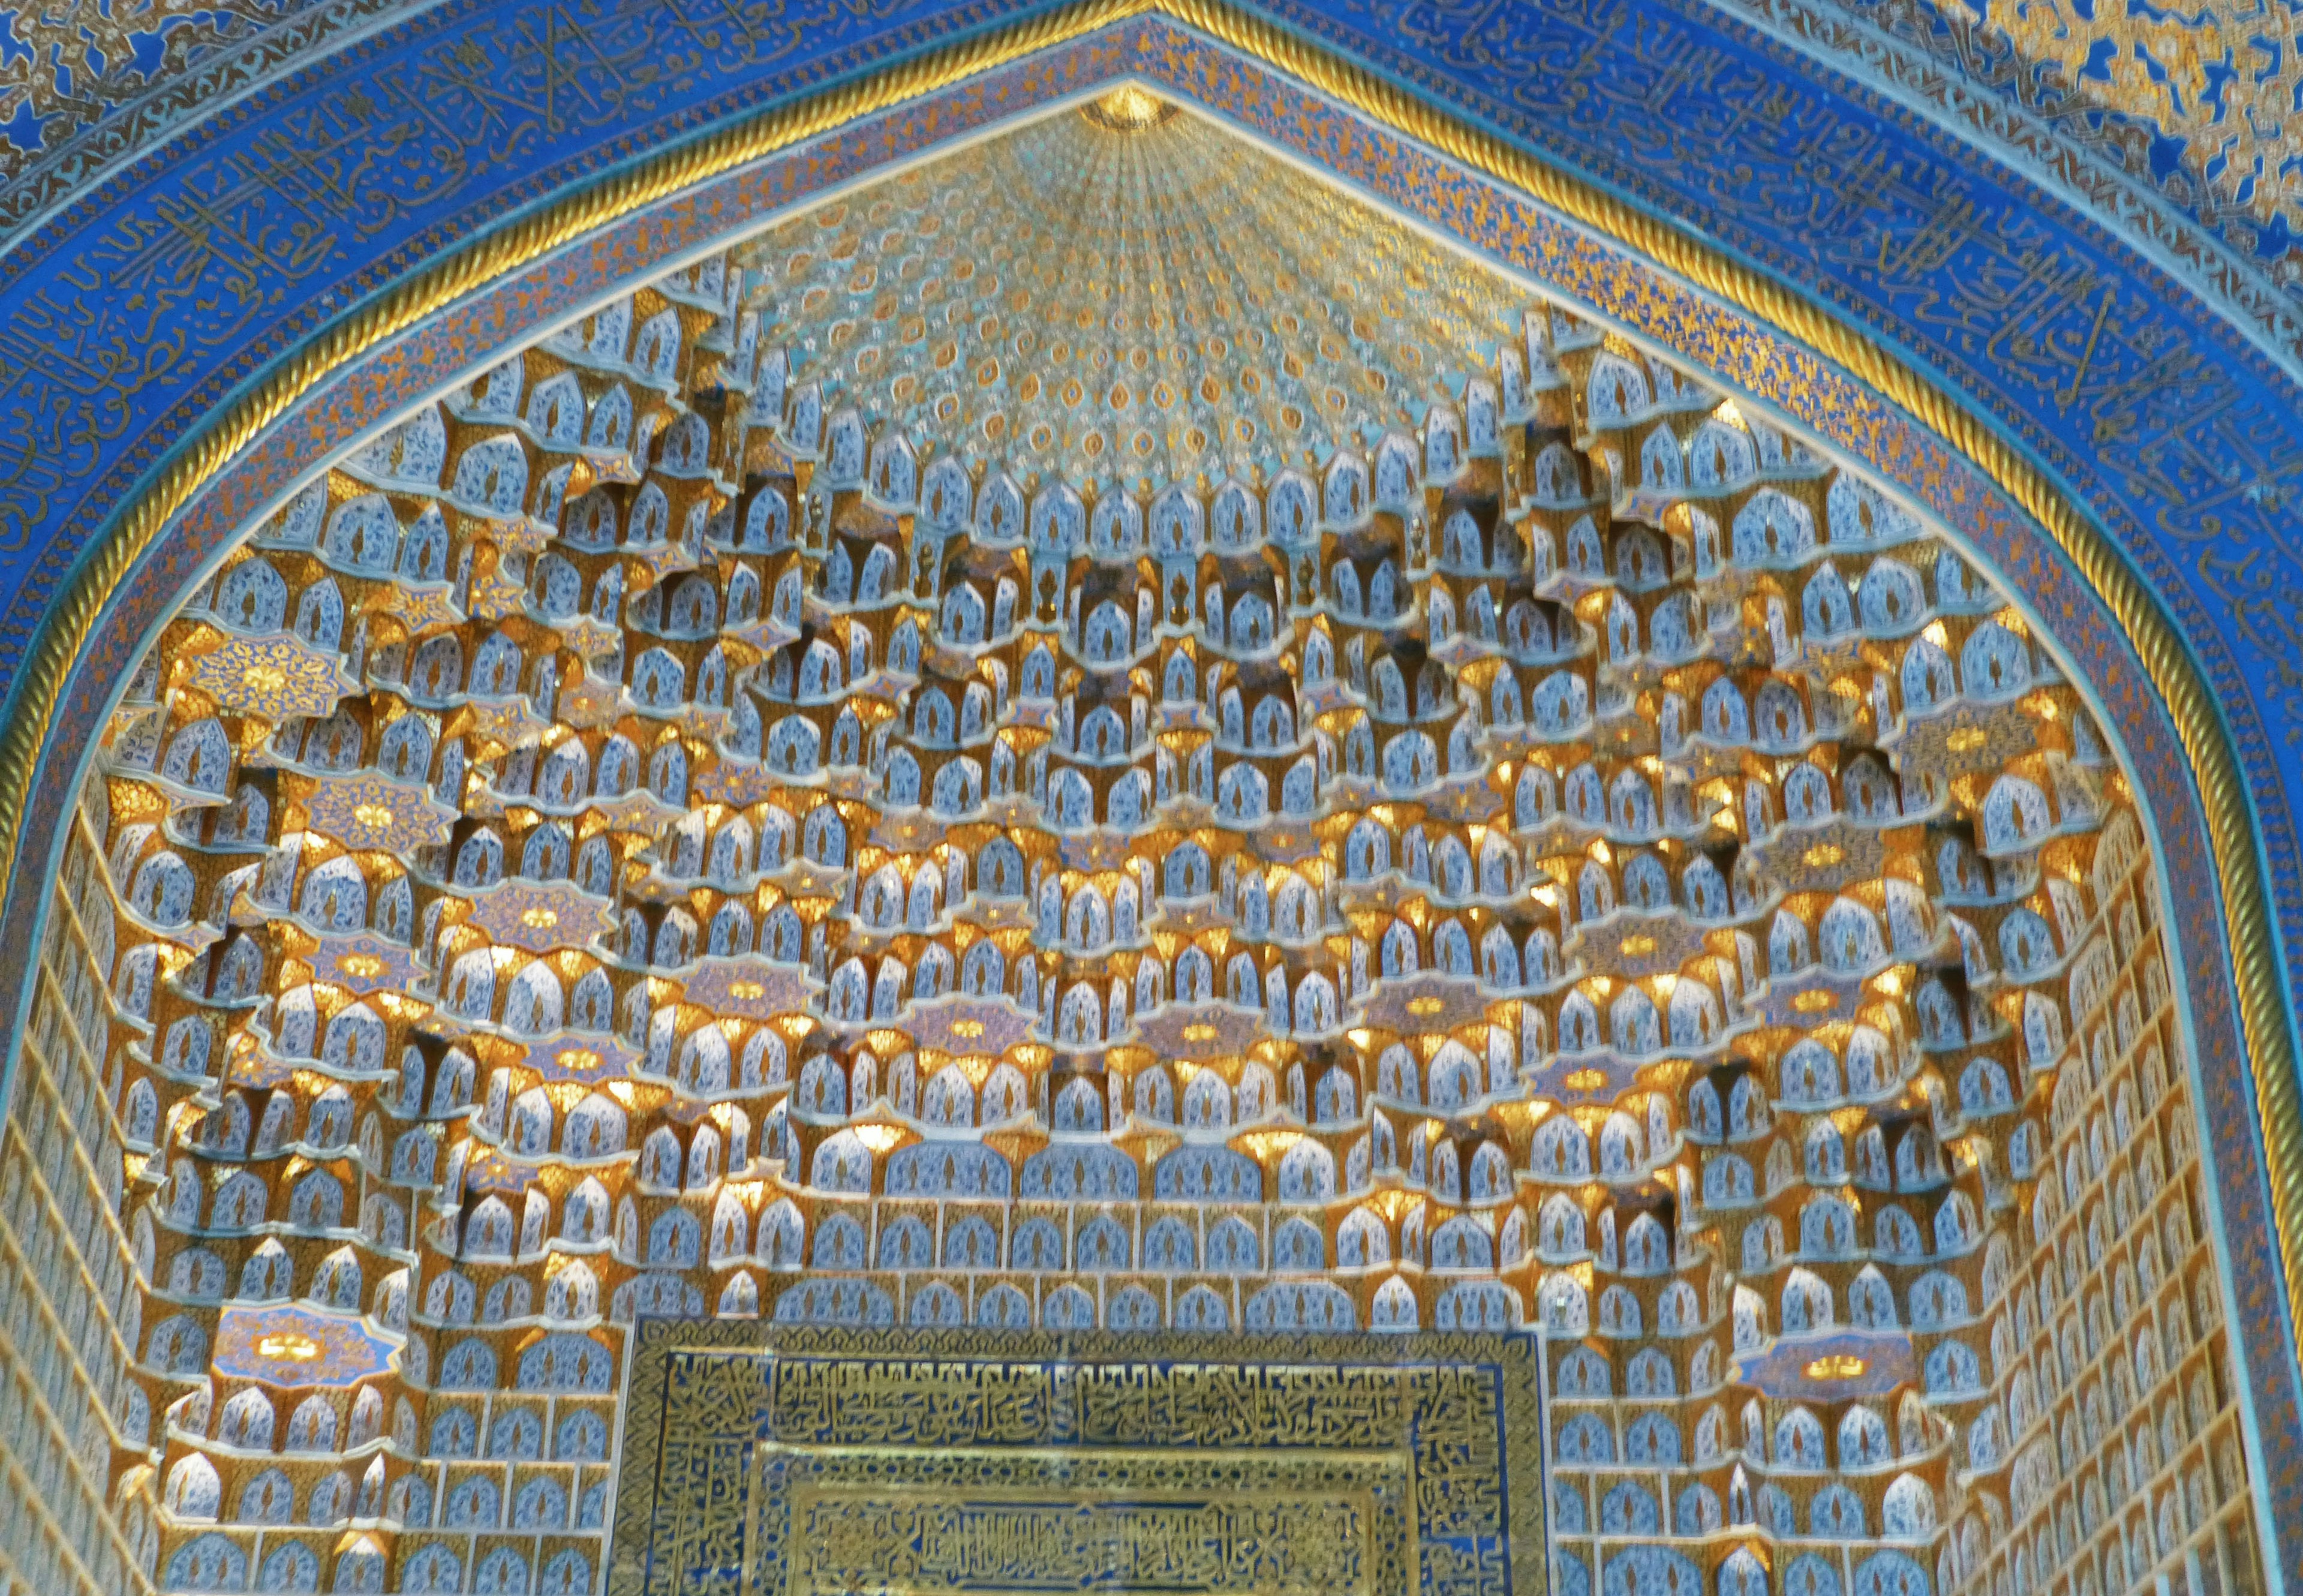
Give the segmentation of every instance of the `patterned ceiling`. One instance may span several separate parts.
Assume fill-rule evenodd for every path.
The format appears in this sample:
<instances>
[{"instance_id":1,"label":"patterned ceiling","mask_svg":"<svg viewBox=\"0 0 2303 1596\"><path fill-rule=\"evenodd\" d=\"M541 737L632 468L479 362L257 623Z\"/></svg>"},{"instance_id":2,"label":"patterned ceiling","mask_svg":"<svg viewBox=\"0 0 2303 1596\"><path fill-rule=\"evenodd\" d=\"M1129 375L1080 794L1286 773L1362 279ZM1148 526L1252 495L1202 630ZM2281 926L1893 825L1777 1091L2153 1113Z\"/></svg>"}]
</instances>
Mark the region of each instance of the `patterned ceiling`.
<instances>
[{"instance_id":1,"label":"patterned ceiling","mask_svg":"<svg viewBox=\"0 0 2303 1596\"><path fill-rule=\"evenodd\" d=\"M74 816L24 1101L74 1093L133 1269L99 1426L117 1438L121 1509L93 1550L169 1591L596 1592L621 1375L640 1315L935 1328L1546 1330L1546 1490L1560 1596L2123 1595L2206 1562L2232 1591L2259 1590L2258 1532L2152 853L2121 766L2058 659L1974 559L1869 481L1625 339L1453 260L1188 114L1127 116L1124 94L880 182L603 306L340 456L183 602L112 717ZM0 1160L0 1217L29 1205L21 1157Z\"/></svg>"},{"instance_id":2,"label":"patterned ceiling","mask_svg":"<svg viewBox=\"0 0 2303 1596\"><path fill-rule=\"evenodd\" d=\"M649 283L337 468L175 620L75 816L0 1163L4 1227L80 1248L0 1257L0 1283L38 1276L1 1340L79 1435L28 1453L63 1545L189 1588L235 1583L572 1591L592 1583L624 1326L647 1308L913 1322L1553 1325L1558 1521L1572 1591L2096 1596L2205 1566L2229 1590L2259 1588L2249 1455L2180 995L2170 992L2160 883L2126 781L2050 651L1964 552L1702 383L1387 226L1193 120L1060 118L803 218L735 260ZM2159 72L2188 29L2088 12L2023 42L1911 4L1864 13L1732 0L1736 11L1876 80L1881 40L2059 127L2031 156L2127 172L2284 272L2287 54L2240 81L2214 42ZM298 108L308 144L267 125L233 177L109 234L140 290L100 310L244 317L334 249L375 272L392 228L471 177L412 161L337 213L362 150L424 148L451 87L473 114L439 149L491 152L561 114L418 30L392 95ZM44 142L0 194L0 225L19 226L167 129L374 20L341 8L17 20L12 125ZM1970 286L2081 328L2012 345L2136 471L2164 464L2111 425L2138 391L2260 457L2181 460L2186 504L2278 508L2274 430L2166 376L2169 339L2122 336L2126 289L2005 249ZM676 2L582 15L602 75L680 97L674 52L626 21ZM1473 76L1508 7L1373 16ZM1676 46L1662 43L1650 122L1600 120L1626 152L1691 137ZM678 23L738 30L768 63L794 10L711 4ZM1941 266L1961 240L1954 194L1898 263ZM1860 120L1813 172L1846 195ZM25 428L27 461L95 484ZM221 262L239 305L184 291ZM181 368L239 374L168 337Z\"/></svg>"},{"instance_id":3,"label":"patterned ceiling","mask_svg":"<svg viewBox=\"0 0 2303 1596\"><path fill-rule=\"evenodd\" d=\"M958 458L972 474L1000 462L1028 490L1058 477L1080 489L1118 481L1143 490L1232 477L1257 481L1323 463L1338 447L1372 448L1388 432L1419 438L1434 403L1455 410L1469 379L1523 338L1524 295L1499 277L1191 115L1177 114L1136 131L1113 132L1084 116L1059 115L778 227L744 252L763 342L757 412L792 415L798 446L823 450L832 479L864 479L863 428L885 424Z\"/></svg>"}]
</instances>

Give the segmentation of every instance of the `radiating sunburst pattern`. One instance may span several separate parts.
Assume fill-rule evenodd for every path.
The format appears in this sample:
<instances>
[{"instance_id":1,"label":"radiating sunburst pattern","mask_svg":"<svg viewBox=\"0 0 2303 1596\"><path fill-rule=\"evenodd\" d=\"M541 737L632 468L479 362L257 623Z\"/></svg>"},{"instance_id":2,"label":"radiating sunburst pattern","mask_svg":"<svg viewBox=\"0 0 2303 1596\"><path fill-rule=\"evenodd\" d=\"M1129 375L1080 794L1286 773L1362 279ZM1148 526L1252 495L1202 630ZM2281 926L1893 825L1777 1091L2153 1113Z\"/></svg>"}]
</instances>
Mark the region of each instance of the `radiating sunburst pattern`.
<instances>
[{"instance_id":1,"label":"radiating sunburst pattern","mask_svg":"<svg viewBox=\"0 0 2303 1596\"><path fill-rule=\"evenodd\" d=\"M1420 429L1431 405L1460 406L1468 379L1492 381L1496 350L1517 340L1524 297L1489 274L1188 114L1084 138L1077 118L1065 117L985 145L783 225L744 253L758 277L763 358L755 402L793 414L796 433L833 461L854 434L840 420L859 401L875 431L891 422L903 437L951 452L974 472L995 461L1017 477L1156 487L1314 465L1338 444L1368 447L1388 429ZM908 469L891 446L886 469Z\"/></svg>"},{"instance_id":2,"label":"radiating sunburst pattern","mask_svg":"<svg viewBox=\"0 0 2303 1596\"><path fill-rule=\"evenodd\" d=\"M2143 828L2079 694L1987 576L1885 493L1632 345L1441 252L1190 116L1120 106L1058 118L870 188L554 333L360 449L251 536L171 627L111 727L65 879L117 958L84 993L121 1126L142 1293L128 1490L157 1493L162 1584L595 1591L626 1331L642 1313L890 1324L1260 1330L1543 1328L1550 1381L1548 1503L1561 1596L1937 1596L1956 1588L2122 1596L2208 1555L2260 1582L2191 1106ZM282 638L350 686L310 700L236 696L252 654ZM358 1336L384 1350L346 1383L299 1389L304 1351Z\"/></svg>"}]
</instances>

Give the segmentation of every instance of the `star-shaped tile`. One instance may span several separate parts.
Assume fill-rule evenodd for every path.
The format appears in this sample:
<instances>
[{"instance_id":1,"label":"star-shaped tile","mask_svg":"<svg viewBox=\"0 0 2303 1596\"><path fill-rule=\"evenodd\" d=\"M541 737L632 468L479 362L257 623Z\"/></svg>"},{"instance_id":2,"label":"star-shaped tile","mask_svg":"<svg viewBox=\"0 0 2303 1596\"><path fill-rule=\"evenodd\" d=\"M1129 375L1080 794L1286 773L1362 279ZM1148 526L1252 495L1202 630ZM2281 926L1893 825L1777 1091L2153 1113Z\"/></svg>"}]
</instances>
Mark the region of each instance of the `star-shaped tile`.
<instances>
[{"instance_id":1,"label":"star-shaped tile","mask_svg":"<svg viewBox=\"0 0 2303 1596\"><path fill-rule=\"evenodd\" d=\"M542 884L512 880L472 895L468 923L482 929L493 942L543 953L563 948L581 949L589 946L593 937L615 930L615 916L604 903L567 882Z\"/></svg>"},{"instance_id":2,"label":"star-shaped tile","mask_svg":"<svg viewBox=\"0 0 2303 1596\"><path fill-rule=\"evenodd\" d=\"M1391 976L1379 981L1353 1003L1351 1022L1405 1035L1438 1034L1485 1019L1489 1001L1470 979L1426 971L1405 976Z\"/></svg>"},{"instance_id":3,"label":"star-shaped tile","mask_svg":"<svg viewBox=\"0 0 2303 1596\"><path fill-rule=\"evenodd\" d=\"M546 1080L593 1083L626 1078L641 1055L639 1051L614 1037L599 1034L562 1031L530 1041L520 1060L520 1066Z\"/></svg>"},{"instance_id":4,"label":"star-shaped tile","mask_svg":"<svg viewBox=\"0 0 2303 1596\"><path fill-rule=\"evenodd\" d=\"M330 714L340 698L360 690L360 684L345 673L336 650L317 648L293 633L281 632L256 638L230 638L179 666L184 685L207 694L228 713L257 716L274 722L298 717L316 718Z\"/></svg>"},{"instance_id":5,"label":"star-shaped tile","mask_svg":"<svg viewBox=\"0 0 2303 1596\"><path fill-rule=\"evenodd\" d=\"M738 958L706 958L683 981L683 1001L719 1015L759 1019L806 1011L821 989L802 967L782 964L756 955Z\"/></svg>"},{"instance_id":6,"label":"star-shaped tile","mask_svg":"<svg viewBox=\"0 0 2303 1596\"><path fill-rule=\"evenodd\" d=\"M344 987L363 997L382 991L406 991L424 975L410 949L364 930L348 936L322 935L309 959L316 981Z\"/></svg>"},{"instance_id":7,"label":"star-shaped tile","mask_svg":"<svg viewBox=\"0 0 2303 1596\"><path fill-rule=\"evenodd\" d=\"M348 773L314 778L303 803L308 826L353 850L405 855L449 840L456 812L437 801L424 785L396 781L371 768Z\"/></svg>"},{"instance_id":8,"label":"star-shaped tile","mask_svg":"<svg viewBox=\"0 0 2303 1596\"><path fill-rule=\"evenodd\" d=\"M1203 1002L1192 1004L1172 1003L1136 1020L1138 1039L1162 1057L1188 1060L1207 1060L1239 1055L1267 1033L1261 1012L1236 1008L1226 1003Z\"/></svg>"},{"instance_id":9,"label":"star-shaped tile","mask_svg":"<svg viewBox=\"0 0 2303 1596\"><path fill-rule=\"evenodd\" d=\"M359 1318L320 1313L305 1307L282 1305L258 1309L228 1305L218 1320L212 1361L216 1372L229 1379L252 1380L280 1388L342 1387L389 1372L396 1352L391 1343L367 1330Z\"/></svg>"},{"instance_id":10,"label":"star-shaped tile","mask_svg":"<svg viewBox=\"0 0 2303 1596\"><path fill-rule=\"evenodd\" d=\"M913 1004L904 1011L898 1024L920 1047L950 1054L998 1056L1029 1038L1036 1018L1008 999L955 994Z\"/></svg>"},{"instance_id":11,"label":"star-shaped tile","mask_svg":"<svg viewBox=\"0 0 2303 1596\"><path fill-rule=\"evenodd\" d=\"M1675 911L1652 913L1633 909L1620 909L1599 920L1579 922L1570 929L1562 950L1565 956L1581 958L1592 967L1627 980L1679 971L1687 961L1708 951L1704 930Z\"/></svg>"},{"instance_id":12,"label":"star-shaped tile","mask_svg":"<svg viewBox=\"0 0 2303 1596\"><path fill-rule=\"evenodd\" d=\"M1830 1401L1883 1397L1918 1379L1917 1361L1911 1338L1903 1333L1846 1330L1776 1340L1764 1350L1737 1359L1735 1379L1776 1401Z\"/></svg>"}]
</instances>

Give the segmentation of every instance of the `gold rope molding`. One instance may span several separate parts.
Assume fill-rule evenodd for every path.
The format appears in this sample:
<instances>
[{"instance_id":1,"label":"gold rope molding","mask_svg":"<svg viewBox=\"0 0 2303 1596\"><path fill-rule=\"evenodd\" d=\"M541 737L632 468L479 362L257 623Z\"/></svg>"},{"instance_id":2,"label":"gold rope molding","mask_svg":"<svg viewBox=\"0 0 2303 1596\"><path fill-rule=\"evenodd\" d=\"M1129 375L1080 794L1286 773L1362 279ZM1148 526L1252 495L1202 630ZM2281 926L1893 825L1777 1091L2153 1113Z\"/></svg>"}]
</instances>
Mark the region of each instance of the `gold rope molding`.
<instances>
[{"instance_id":1,"label":"gold rope molding","mask_svg":"<svg viewBox=\"0 0 2303 1596\"><path fill-rule=\"evenodd\" d=\"M1970 410L1869 337L1792 291L1680 231L1407 93L1373 72L1218 0L1163 0L1160 9L1366 115L1501 182L1620 243L1831 359L1931 429L1978 467L2047 531L2113 613L2169 708L2200 790L2221 885L2252 1082L2264 1134L2266 1171L2291 1323L2303 1330L2303 1091L2291 1047L2284 984L2240 770L2206 684L2164 612L2112 544L2050 481Z\"/></svg>"},{"instance_id":2,"label":"gold rope molding","mask_svg":"<svg viewBox=\"0 0 2303 1596\"><path fill-rule=\"evenodd\" d=\"M2303 1094L2290 1043L2285 992L2240 765L2223 733L2212 696L2165 614L2102 532L1962 402L1936 386L1867 334L1720 251L1418 98L1357 64L1220 0L1076 0L1076 4L898 62L849 83L778 107L577 192L426 267L309 343L207 427L114 525L52 612L26 663L23 699L0 734L0 900L11 886L25 841L22 824L37 762L72 665L114 590L169 521L234 455L330 374L460 299L633 211L838 127L1136 16L1162 13L1590 227L1832 359L1931 429L1972 461L2046 530L2111 609L2170 710L2201 793L2221 885L2290 1318L2303 1325Z\"/></svg>"}]
</instances>

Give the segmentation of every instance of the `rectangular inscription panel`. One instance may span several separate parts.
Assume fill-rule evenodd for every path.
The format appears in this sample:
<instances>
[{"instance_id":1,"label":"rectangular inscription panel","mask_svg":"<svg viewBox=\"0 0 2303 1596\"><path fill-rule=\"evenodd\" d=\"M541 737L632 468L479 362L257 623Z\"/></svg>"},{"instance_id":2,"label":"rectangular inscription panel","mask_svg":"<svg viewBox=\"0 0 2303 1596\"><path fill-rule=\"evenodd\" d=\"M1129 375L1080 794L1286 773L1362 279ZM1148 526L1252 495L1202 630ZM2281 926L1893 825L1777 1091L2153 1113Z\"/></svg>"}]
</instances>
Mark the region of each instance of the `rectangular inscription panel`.
<instances>
[{"instance_id":1,"label":"rectangular inscription panel","mask_svg":"<svg viewBox=\"0 0 2303 1596\"><path fill-rule=\"evenodd\" d=\"M1373 1503L1366 1494L1329 1496L1279 1492L1107 1500L1031 1490L1001 1496L969 1491L809 1489L796 1495L787 1596L837 1596L863 1590L901 1595L965 1592L1004 1596L1025 1592L1268 1592L1274 1596L1368 1596Z\"/></svg>"},{"instance_id":2,"label":"rectangular inscription panel","mask_svg":"<svg viewBox=\"0 0 2303 1596\"><path fill-rule=\"evenodd\" d=\"M653 1321L639 1327L631 1360L609 1581L610 1596L1009 1596L1142 1592L1146 1596L1546 1596L1538 1348L1532 1338L1470 1336L1267 1338L953 1331L874 1332Z\"/></svg>"}]
</instances>

